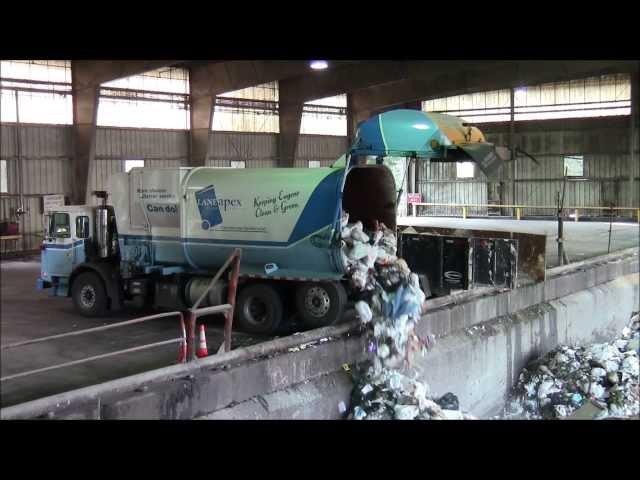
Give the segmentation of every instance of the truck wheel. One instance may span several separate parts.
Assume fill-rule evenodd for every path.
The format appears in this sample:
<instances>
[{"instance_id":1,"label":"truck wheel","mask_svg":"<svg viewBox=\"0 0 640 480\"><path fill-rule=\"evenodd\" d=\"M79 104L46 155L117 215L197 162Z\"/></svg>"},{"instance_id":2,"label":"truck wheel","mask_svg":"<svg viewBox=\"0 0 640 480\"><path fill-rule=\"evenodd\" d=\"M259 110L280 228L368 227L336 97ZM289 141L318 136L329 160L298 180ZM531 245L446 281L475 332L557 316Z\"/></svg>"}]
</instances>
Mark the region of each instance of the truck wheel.
<instances>
[{"instance_id":1,"label":"truck wheel","mask_svg":"<svg viewBox=\"0 0 640 480\"><path fill-rule=\"evenodd\" d=\"M238 324L242 330L248 333L261 334L267 334L274 333L279 326L283 318L283 306L281 298L275 287L268 284L257 283L249 285L241 290L236 301L235 311Z\"/></svg>"},{"instance_id":2,"label":"truck wheel","mask_svg":"<svg viewBox=\"0 0 640 480\"><path fill-rule=\"evenodd\" d=\"M296 290L296 306L303 322L307 327L316 328L332 325L338 322L342 317L345 306L347 302L347 294L342 284L338 282L321 282L317 283L306 283L299 286Z\"/></svg>"},{"instance_id":3,"label":"truck wheel","mask_svg":"<svg viewBox=\"0 0 640 480\"><path fill-rule=\"evenodd\" d=\"M72 297L74 305L78 312L84 316L91 317L103 316L106 312L108 300L103 283L97 274L90 272L86 272L79 275L73 283L72 290Z\"/></svg>"}]
</instances>

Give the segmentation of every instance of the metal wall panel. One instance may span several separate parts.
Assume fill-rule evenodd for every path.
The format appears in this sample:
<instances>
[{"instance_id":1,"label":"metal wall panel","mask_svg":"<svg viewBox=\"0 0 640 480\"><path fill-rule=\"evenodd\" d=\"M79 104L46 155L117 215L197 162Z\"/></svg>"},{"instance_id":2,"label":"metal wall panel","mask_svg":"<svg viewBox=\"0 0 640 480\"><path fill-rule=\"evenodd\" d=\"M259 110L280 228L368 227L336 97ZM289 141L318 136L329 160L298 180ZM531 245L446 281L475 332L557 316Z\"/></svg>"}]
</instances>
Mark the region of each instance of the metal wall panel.
<instances>
[{"instance_id":1,"label":"metal wall panel","mask_svg":"<svg viewBox=\"0 0 640 480\"><path fill-rule=\"evenodd\" d=\"M185 162L188 157L188 145L189 137L188 131L105 127L98 127L96 134L96 159L153 159L176 162Z\"/></svg>"},{"instance_id":2,"label":"metal wall panel","mask_svg":"<svg viewBox=\"0 0 640 480\"><path fill-rule=\"evenodd\" d=\"M23 169L22 182L23 194L41 194L54 193L69 194L71 190L70 176L71 160L71 131L69 126L39 125L24 124L20 128L20 149ZM18 193L17 174L18 168L15 129L15 125L1 125L1 158L7 160L8 193Z\"/></svg>"},{"instance_id":3,"label":"metal wall panel","mask_svg":"<svg viewBox=\"0 0 640 480\"><path fill-rule=\"evenodd\" d=\"M4 159L15 156L16 155L15 146L15 126L11 124L0 124L0 157Z\"/></svg>"},{"instance_id":4,"label":"metal wall panel","mask_svg":"<svg viewBox=\"0 0 640 480\"><path fill-rule=\"evenodd\" d=\"M486 177L476 166L474 178L466 179L457 179L456 174L456 163L432 162L426 160L418 162L419 191L422 195L423 202L430 203L469 204L488 204L488 190ZM455 207L440 206L436 207L419 207L419 215L441 215L445 216L461 214L461 209ZM473 207L468 210L468 215L486 215L487 207Z\"/></svg>"},{"instance_id":5,"label":"metal wall panel","mask_svg":"<svg viewBox=\"0 0 640 480\"><path fill-rule=\"evenodd\" d=\"M539 165L528 159L521 157L516 161L516 197L514 200L511 165L504 169L503 202L547 206L555 205L557 192L562 189L565 155L584 155L584 180L569 180L566 187L565 206L604 206L611 202L621 206L627 206L632 195L634 206L638 206L637 180L631 193L628 179L631 171L636 179L640 173L640 161L630 165L629 144L630 125L628 117L593 119L570 119L527 122L517 122L514 143L535 157ZM481 199L486 197L483 192L479 192L477 183L462 183L455 175L455 165L432 163L427 169L427 176L420 176L421 190L426 202L459 202L461 198ZM509 123L481 125L487 141L503 146L509 146ZM541 209L527 209L524 214L551 214L553 210ZM593 210L579 213L593 215L601 213ZM443 215L456 210L442 209ZM441 182L449 182L449 187L443 186ZM486 180L482 175L474 180ZM486 183L488 189L492 183Z\"/></svg>"},{"instance_id":6,"label":"metal wall panel","mask_svg":"<svg viewBox=\"0 0 640 480\"><path fill-rule=\"evenodd\" d=\"M210 136L209 151L208 157L206 162L207 166L222 167L229 167L231 161L244 161L246 168L269 168L277 166L277 134L265 133L223 132L212 132Z\"/></svg>"},{"instance_id":7,"label":"metal wall panel","mask_svg":"<svg viewBox=\"0 0 640 480\"><path fill-rule=\"evenodd\" d=\"M304 168L308 167L308 161L320 161L321 168L329 166L347 151L347 137L343 136L307 135L300 135L297 147L296 154L295 166Z\"/></svg>"}]
</instances>

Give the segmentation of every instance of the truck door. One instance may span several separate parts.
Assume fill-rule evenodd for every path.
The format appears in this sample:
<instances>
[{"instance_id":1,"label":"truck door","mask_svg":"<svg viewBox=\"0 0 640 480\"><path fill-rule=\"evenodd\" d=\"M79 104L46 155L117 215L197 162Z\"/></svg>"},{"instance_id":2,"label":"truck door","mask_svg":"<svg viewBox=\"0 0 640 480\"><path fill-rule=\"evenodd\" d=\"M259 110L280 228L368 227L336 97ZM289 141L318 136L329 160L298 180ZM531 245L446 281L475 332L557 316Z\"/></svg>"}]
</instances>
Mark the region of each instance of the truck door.
<instances>
[{"instance_id":1,"label":"truck door","mask_svg":"<svg viewBox=\"0 0 640 480\"><path fill-rule=\"evenodd\" d=\"M74 227L73 258L73 266L82 263L86 261L88 247L90 242L91 223L91 219L87 214L82 213L75 216Z\"/></svg>"},{"instance_id":2,"label":"truck door","mask_svg":"<svg viewBox=\"0 0 640 480\"><path fill-rule=\"evenodd\" d=\"M42 272L44 277L65 277L70 275L75 266L86 261L88 244L90 241L91 219L88 213L51 212L46 218L48 218L43 246L42 263Z\"/></svg>"},{"instance_id":3,"label":"truck door","mask_svg":"<svg viewBox=\"0 0 640 480\"><path fill-rule=\"evenodd\" d=\"M71 222L69 213L63 212L51 212L49 215L49 224L43 244L42 261L42 271L43 277L48 277L69 276L72 270L74 253L73 248L73 239L71 229Z\"/></svg>"}]
</instances>

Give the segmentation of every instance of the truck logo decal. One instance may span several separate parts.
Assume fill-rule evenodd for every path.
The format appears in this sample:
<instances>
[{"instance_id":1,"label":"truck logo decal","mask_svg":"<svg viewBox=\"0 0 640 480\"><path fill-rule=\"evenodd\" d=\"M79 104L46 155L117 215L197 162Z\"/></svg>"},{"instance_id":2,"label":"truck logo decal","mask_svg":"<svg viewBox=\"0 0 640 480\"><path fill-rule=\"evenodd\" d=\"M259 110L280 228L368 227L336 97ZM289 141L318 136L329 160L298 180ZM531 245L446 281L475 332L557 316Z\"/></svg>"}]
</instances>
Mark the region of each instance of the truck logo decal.
<instances>
[{"instance_id":1,"label":"truck logo decal","mask_svg":"<svg viewBox=\"0 0 640 480\"><path fill-rule=\"evenodd\" d=\"M195 192L196 202L202 222L202 229L207 230L223 223L221 210L226 211L230 209L242 207L242 202L238 199L218 199L216 196L214 185L210 185L200 190Z\"/></svg>"}]
</instances>

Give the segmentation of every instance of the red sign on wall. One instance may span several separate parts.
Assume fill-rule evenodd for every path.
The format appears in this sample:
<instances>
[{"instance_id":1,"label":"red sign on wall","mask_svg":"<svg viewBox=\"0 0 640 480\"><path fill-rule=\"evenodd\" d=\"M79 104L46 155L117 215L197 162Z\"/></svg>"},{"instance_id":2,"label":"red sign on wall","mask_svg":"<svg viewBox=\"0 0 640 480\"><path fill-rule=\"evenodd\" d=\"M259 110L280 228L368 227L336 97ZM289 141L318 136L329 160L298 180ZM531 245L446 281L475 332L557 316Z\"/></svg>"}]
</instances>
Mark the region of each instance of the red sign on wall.
<instances>
[{"instance_id":1,"label":"red sign on wall","mask_svg":"<svg viewBox=\"0 0 640 480\"><path fill-rule=\"evenodd\" d=\"M408 204L419 203L423 202L422 201L422 195L419 193L408 193L407 196L407 200Z\"/></svg>"}]
</instances>

